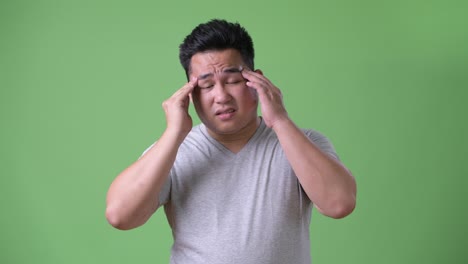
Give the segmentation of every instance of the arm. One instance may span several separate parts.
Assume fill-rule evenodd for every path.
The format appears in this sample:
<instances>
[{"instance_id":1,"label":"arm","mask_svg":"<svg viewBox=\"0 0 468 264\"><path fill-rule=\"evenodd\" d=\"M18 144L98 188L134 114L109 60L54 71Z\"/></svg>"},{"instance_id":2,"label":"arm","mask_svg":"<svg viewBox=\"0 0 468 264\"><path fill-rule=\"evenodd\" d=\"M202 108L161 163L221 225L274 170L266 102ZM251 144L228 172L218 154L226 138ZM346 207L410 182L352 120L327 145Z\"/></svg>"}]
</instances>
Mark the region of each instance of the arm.
<instances>
[{"instance_id":1,"label":"arm","mask_svg":"<svg viewBox=\"0 0 468 264\"><path fill-rule=\"evenodd\" d=\"M248 80L247 86L255 89L258 93L263 117L267 126L271 127L277 135L284 152L305 192L321 213L333 218L341 218L346 216L354 210L356 199L356 184L354 178L348 170L337 160L323 152L298 128L288 116L286 111L283 105L281 91L271 83L268 79L264 77L260 71L255 72L244 70L243 75Z\"/></svg>"},{"instance_id":2,"label":"arm","mask_svg":"<svg viewBox=\"0 0 468 264\"><path fill-rule=\"evenodd\" d=\"M168 176L176 157L178 148L191 129L192 125L192 120L188 113L189 95L196 85L197 80L193 79L185 85L170 98L162 104L166 114L167 126L163 134L153 147L146 152L142 157L118 175L116 179L112 182L107 194L106 207L106 218L111 225L119 229L126 230L134 228L144 224L157 209L159 205L158 196Z\"/></svg>"},{"instance_id":3,"label":"arm","mask_svg":"<svg viewBox=\"0 0 468 264\"><path fill-rule=\"evenodd\" d=\"M284 151L305 192L321 213L334 218L340 218L344 217L352 212L355 206L356 196L356 186L354 178L344 166L339 161L323 152L299 129L295 125L290 119L286 119L279 122L277 122L273 128L277 135Z\"/></svg>"}]
</instances>

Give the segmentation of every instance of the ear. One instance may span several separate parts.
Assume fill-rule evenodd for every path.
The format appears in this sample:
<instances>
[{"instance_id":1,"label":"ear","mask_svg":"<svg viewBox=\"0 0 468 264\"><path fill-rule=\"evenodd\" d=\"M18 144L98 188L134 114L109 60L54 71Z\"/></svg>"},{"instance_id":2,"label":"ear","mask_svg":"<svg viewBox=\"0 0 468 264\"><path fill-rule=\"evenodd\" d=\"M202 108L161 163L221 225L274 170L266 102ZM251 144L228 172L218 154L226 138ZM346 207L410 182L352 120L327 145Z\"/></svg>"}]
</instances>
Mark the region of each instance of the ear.
<instances>
[{"instance_id":1,"label":"ear","mask_svg":"<svg viewBox=\"0 0 468 264\"><path fill-rule=\"evenodd\" d=\"M255 72L260 74L263 75L263 74L262 70L258 69L256 69Z\"/></svg>"}]
</instances>

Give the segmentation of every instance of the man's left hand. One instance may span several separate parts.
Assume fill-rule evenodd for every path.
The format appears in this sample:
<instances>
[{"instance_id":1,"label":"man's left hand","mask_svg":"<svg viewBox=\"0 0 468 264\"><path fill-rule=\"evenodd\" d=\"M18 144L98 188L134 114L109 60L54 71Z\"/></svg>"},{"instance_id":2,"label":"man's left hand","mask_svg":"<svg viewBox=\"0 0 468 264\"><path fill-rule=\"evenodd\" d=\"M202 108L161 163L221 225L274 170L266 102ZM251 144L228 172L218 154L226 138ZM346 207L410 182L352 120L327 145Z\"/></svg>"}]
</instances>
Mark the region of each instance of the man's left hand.
<instances>
[{"instance_id":1,"label":"man's left hand","mask_svg":"<svg viewBox=\"0 0 468 264\"><path fill-rule=\"evenodd\" d=\"M260 70L252 71L248 69L244 69L242 72L243 77L247 80L246 84L247 86L256 90L259 96L260 103L262 116L265 122L268 127L273 128L275 124L279 121L283 120L288 119L288 115L283 103L282 94L279 88L272 84L272 82L267 78L266 78Z\"/></svg>"}]
</instances>

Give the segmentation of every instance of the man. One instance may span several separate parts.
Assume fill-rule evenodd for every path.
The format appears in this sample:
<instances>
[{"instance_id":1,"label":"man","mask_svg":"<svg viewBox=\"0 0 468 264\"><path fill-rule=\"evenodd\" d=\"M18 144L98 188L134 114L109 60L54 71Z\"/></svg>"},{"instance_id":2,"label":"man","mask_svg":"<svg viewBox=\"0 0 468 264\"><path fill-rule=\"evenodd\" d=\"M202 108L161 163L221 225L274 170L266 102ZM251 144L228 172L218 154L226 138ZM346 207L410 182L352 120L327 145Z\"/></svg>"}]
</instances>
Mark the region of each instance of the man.
<instances>
[{"instance_id":1,"label":"man","mask_svg":"<svg viewBox=\"0 0 468 264\"><path fill-rule=\"evenodd\" d=\"M310 263L309 227L312 205L325 215L335 218L341 218L351 213L355 207L356 185L353 176L339 161L331 143L322 135L315 131L299 129L288 115L282 101L281 91L264 76L261 70L254 70L254 52L252 40L244 28L239 25L222 20L213 20L196 27L180 46L180 59L189 81L163 103L167 126L160 138L139 159L120 174L113 182L108 192L106 215L109 222L118 229L130 229L143 225L162 204L173 232L174 242L171 252L171 263L256 263ZM192 120L188 113L189 102L194 105L202 124L192 127ZM262 116L257 116L257 107L260 102Z\"/></svg>"}]
</instances>

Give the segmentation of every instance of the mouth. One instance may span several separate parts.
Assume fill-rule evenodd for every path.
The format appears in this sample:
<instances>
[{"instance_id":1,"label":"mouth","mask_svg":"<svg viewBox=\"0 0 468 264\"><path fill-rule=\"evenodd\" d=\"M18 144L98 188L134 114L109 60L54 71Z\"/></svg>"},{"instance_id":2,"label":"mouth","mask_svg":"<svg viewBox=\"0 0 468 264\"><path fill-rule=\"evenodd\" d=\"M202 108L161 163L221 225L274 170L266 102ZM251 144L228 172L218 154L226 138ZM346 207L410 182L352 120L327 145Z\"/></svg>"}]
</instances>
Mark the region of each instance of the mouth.
<instances>
[{"instance_id":1,"label":"mouth","mask_svg":"<svg viewBox=\"0 0 468 264\"><path fill-rule=\"evenodd\" d=\"M235 111L235 109L229 108L231 109L220 110L216 111L215 114L216 115L220 115L234 113Z\"/></svg>"},{"instance_id":2,"label":"mouth","mask_svg":"<svg viewBox=\"0 0 468 264\"><path fill-rule=\"evenodd\" d=\"M232 108L228 108L230 109L225 109L216 111L215 114L220 120L225 121L226 121L234 117L236 110Z\"/></svg>"}]
</instances>

